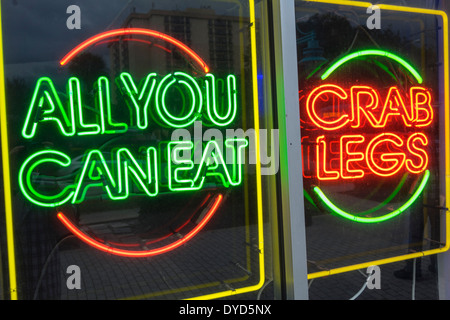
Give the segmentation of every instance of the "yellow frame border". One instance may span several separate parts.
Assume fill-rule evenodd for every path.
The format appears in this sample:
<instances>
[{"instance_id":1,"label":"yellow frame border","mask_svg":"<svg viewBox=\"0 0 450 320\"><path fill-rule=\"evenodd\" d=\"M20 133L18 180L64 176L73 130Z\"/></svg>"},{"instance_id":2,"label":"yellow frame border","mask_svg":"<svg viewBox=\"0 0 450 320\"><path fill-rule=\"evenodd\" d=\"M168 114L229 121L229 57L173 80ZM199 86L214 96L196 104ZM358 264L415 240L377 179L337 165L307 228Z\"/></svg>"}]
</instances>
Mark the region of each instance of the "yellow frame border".
<instances>
[{"instance_id":1,"label":"yellow frame border","mask_svg":"<svg viewBox=\"0 0 450 320\"><path fill-rule=\"evenodd\" d=\"M445 139L449 139L450 135L450 99L449 88L450 84L449 44L449 27L447 14L443 10L424 9L420 8L381 4L376 4L380 9L403 12L418 13L441 16L443 20L443 31L444 69L444 84L445 96L444 100L445 108ZM440 248L402 255L394 257L381 259L363 263L312 273L308 274L308 279L313 279L333 275L365 268L374 265L380 265L402 261L431 255L445 252L449 250L450 246L450 211L447 210L445 220L445 246ZM445 142L445 189L446 203L450 196L450 148L449 141ZM368 2L341 0L303 0L306 2L311 2L326 3L338 5L353 6L367 8L374 4Z\"/></svg>"},{"instance_id":2,"label":"yellow frame border","mask_svg":"<svg viewBox=\"0 0 450 320\"><path fill-rule=\"evenodd\" d=\"M7 239L7 248L10 295L10 300L17 300L17 289L16 268L15 259L14 236L12 210L12 201L9 156L9 152L6 109L5 88L4 68L3 47L2 18L1 7L1 3L0 2L0 123L1 143L3 167L4 192L5 210L6 235Z\"/></svg>"},{"instance_id":3,"label":"yellow frame border","mask_svg":"<svg viewBox=\"0 0 450 320\"><path fill-rule=\"evenodd\" d=\"M259 156L257 156L256 159L256 180L258 228L258 238L259 260L260 270L259 274L260 278L258 283L252 286L240 288L212 294L195 297L187 300L204 300L221 298L250 292L258 290L263 287L265 280L264 248L263 225L262 185L261 184L261 165ZM255 0L249 0L250 22L251 61L252 62L251 67L252 72L251 76L252 80L253 108L255 137L255 151L257 155L260 154L260 141L259 130L260 126L259 119L259 107L257 69L257 52L256 29Z\"/></svg>"},{"instance_id":4,"label":"yellow frame border","mask_svg":"<svg viewBox=\"0 0 450 320\"><path fill-rule=\"evenodd\" d=\"M0 4L0 126L3 166L5 209L5 217L7 240L7 248L10 295L10 300L18 300L17 287L16 264L16 260L14 244L14 236L11 185L10 174L9 152L7 122L5 91L4 63L3 54L3 40L1 2ZM215 299L259 290L264 285L265 281L264 248L263 223L262 189L261 182L261 165L259 157L256 157L256 176L258 235L259 263L259 280L257 284L251 286L190 298L192 300L200 300ZM259 118L258 87L257 80L257 52L256 31L255 0L249 0L250 20L250 35L252 67L252 83L253 105L256 153L260 153Z\"/></svg>"}]
</instances>

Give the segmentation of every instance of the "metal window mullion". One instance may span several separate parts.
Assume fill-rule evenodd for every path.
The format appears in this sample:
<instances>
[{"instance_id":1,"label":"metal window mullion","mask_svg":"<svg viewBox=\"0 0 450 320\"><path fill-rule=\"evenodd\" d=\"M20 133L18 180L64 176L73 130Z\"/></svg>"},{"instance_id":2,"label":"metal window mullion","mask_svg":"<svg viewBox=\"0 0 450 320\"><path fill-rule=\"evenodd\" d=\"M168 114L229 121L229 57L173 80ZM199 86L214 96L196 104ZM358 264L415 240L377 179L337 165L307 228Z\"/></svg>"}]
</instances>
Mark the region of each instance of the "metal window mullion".
<instances>
[{"instance_id":1,"label":"metal window mullion","mask_svg":"<svg viewBox=\"0 0 450 320\"><path fill-rule=\"evenodd\" d=\"M278 115L280 143L280 179L282 210L281 214L284 250L285 294L287 299L308 299L307 272L306 250L305 217L304 208L301 149L301 141L298 100L297 47L296 49L295 0L273 0L273 11L276 96Z\"/></svg>"}]
</instances>

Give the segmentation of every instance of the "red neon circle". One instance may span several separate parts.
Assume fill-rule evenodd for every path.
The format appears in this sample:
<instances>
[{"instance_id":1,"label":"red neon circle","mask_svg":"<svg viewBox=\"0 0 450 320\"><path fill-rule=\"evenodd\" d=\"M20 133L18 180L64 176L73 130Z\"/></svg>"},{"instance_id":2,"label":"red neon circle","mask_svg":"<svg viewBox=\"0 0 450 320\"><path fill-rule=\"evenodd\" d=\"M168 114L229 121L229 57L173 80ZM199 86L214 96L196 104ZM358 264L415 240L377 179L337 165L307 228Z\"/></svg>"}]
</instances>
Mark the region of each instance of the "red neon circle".
<instances>
[{"instance_id":1,"label":"red neon circle","mask_svg":"<svg viewBox=\"0 0 450 320\"><path fill-rule=\"evenodd\" d=\"M122 28L101 33L86 40L80 44L70 51L67 55L63 57L60 63L63 67L68 62L75 56L87 48L100 41L104 40L108 38L127 35L144 35L161 39L170 43L174 45L183 51L193 59L203 69L205 73L208 73L210 69L203 59L199 56L191 49L187 46L178 40L172 37L160 32L148 29L136 28Z\"/></svg>"},{"instance_id":2,"label":"red neon circle","mask_svg":"<svg viewBox=\"0 0 450 320\"><path fill-rule=\"evenodd\" d=\"M168 245L155 249L138 251L134 250L125 250L109 246L94 239L82 231L76 226L61 212L57 213L57 217L64 226L83 242L99 250L115 255L127 257L149 257L159 255L170 251L177 248L191 239L206 225L216 212L223 199L223 195L219 194L215 199L211 207L201 221L190 232L180 239ZM160 32L148 29L136 28L122 28L101 33L86 40L74 48L61 59L60 63L61 67L65 65L73 58L87 48L97 43L113 37L128 35L143 35L158 38L174 45L185 53L198 64L205 73L208 73L210 69L203 59L187 46L178 40ZM127 246L133 247L136 245L132 244ZM206 202L207 198L203 201L203 205Z\"/></svg>"},{"instance_id":3,"label":"red neon circle","mask_svg":"<svg viewBox=\"0 0 450 320\"><path fill-rule=\"evenodd\" d=\"M133 257L137 258L142 257L149 257L159 255L170 251L180 246L188 241L196 235L205 226L215 213L223 200L223 195L219 193L216 197L212 205L200 223L186 235L180 239L168 245L155 249L138 251L132 250L125 250L112 247L104 244L87 235L77 227L60 211L57 216L61 223L77 237L84 242L89 245L104 252L125 257Z\"/></svg>"}]
</instances>

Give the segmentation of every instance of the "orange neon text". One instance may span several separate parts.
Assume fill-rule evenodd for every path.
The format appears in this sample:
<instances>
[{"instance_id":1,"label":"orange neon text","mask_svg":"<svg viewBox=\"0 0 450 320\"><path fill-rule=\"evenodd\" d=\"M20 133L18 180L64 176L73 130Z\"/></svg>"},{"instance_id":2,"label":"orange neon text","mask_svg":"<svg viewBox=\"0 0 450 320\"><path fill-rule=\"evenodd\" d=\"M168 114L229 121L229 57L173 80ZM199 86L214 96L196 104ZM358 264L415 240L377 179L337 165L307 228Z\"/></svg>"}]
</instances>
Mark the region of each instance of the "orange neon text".
<instances>
[{"instance_id":1,"label":"orange neon text","mask_svg":"<svg viewBox=\"0 0 450 320\"><path fill-rule=\"evenodd\" d=\"M351 87L349 91L337 85L331 84L324 84L311 91L307 97L306 102L306 109L309 119L317 127L329 131L337 130L343 128L362 128L368 125L374 128L385 128L387 124L395 120L400 121L404 126L419 128L429 126L433 120L432 98L429 89L417 86L409 88L409 95L402 94L401 90L394 86L389 88L383 100L379 91L369 86L360 85ZM332 117L327 115L332 113Z\"/></svg>"},{"instance_id":2,"label":"orange neon text","mask_svg":"<svg viewBox=\"0 0 450 320\"><path fill-rule=\"evenodd\" d=\"M358 179L371 175L382 177L388 177L397 174L398 172L406 170L411 173L416 174L420 173L426 170L429 162L429 158L426 149L429 143L428 139L424 133L414 133L405 139L395 133L388 133L384 132L373 137L367 138L363 135L359 134L355 134L343 135L338 138L331 138L324 135L318 136L314 142L307 145L302 145L303 159L308 164L315 163L315 168L309 167L304 169L305 177L311 177L310 171L314 170L319 180Z\"/></svg>"}]
</instances>

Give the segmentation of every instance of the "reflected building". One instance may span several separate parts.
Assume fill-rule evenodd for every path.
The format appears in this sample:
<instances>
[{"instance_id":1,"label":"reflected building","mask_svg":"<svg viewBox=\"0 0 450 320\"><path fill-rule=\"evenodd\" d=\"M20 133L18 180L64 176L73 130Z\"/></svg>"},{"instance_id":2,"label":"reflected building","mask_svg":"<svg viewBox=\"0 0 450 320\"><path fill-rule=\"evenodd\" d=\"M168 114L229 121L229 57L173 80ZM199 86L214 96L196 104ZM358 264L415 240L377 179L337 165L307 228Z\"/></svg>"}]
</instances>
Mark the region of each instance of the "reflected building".
<instances>
[{"instance_id":1,"label":"reflected building","mask_svg":"<svg viewBox=\"0 0 450 320\"><path fill-rule=\"evenodd\" d=\"M232 16L217 15L213 9L187 9L182 11L151 10L146 13L132 12L125 20L122 27L127 28L146 28L164 33L182 42L192 49L210 66L210 70L215 73L227 73L231 70L241 70L241 36L247 36L242 33L243 18ZM127 71L138 77L144 77L149 70L162 74L176 70L188 70L190 62L182 56L179 50L174 50L165 43L152 42L148 40L128 41L131 39L119 39L110 44L110 53L111 71L116 74L123 71ZM142 50L142 46L135 45L138 43L146 45L148 50Z\"/></svg>"}]
</instances>

